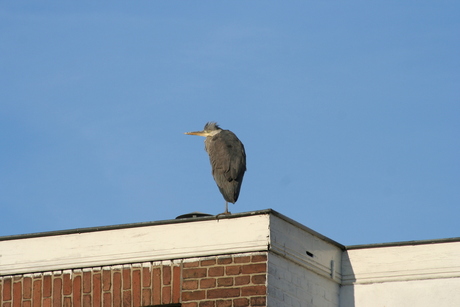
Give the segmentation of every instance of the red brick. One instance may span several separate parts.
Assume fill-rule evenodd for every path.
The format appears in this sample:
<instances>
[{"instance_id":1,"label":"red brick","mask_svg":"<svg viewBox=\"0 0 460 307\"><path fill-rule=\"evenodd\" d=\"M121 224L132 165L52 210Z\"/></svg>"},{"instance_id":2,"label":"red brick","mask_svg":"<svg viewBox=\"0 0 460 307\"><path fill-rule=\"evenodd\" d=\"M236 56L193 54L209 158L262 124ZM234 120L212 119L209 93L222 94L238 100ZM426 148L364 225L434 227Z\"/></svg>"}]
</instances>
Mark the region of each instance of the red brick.
<instances>
[{"instance_id":1,"label":"red brick","mask_svg":"<svg viewBox=\"0 0 460 307\"><path fill-rule=\"evenodd\" d=\"M245 285L250 283L250 276L248 275L244 275L246 276L241 276L235 277L235 284L236 286L241 285Z\"/></svg>"},{"instance_id":2,"label":"red brick","mask_svg":"<svg viewBox=\"0 0 460 307\"><path fill-rule=\"evenodd\" d=\"M3 295L2 288L2 282L0 279L0 306L2 306L2 299Z\"/></svg>"},{"instance_id":3,"label":"red brick","mask_svg":"<svg viewBox=\"0 0 460 307\"><path fill-rule=\"evenodd\" d=\"M233 306L236 307L244 307L249 306L249 300L246 298L237 298L239 299L234 299L233 302Z\"/></svg>"},{"instance_id":4,"label":"red brick","mask_svg":"<svg viewBox=\"0 0 460 307\"><path fill-rule=\"evenodd\" d=\"M230 288L228 289L211 289L207 291L207 297L208 299L221 298L225 298L236 297L240 296L240 289L238 288Z\"/></svg>"},{"instance_id":5,"label":"red brick","mask_svg":"<svg viewBox=\"0 0 460 307\"><path fill-rule=\"evenodd\" d=\"M253 276L252 277L252 283L257 284L265 284L266 282L266 275L255 275Z\"/></svg>"},{"instance_id":6,"label":"red brick","mask_svg":"<svg viewBox=\"0 0 460 307\"><path fill-rule=\"evenodd\" d=\"M142 268L143 282L143 287L150 287L151 283L150 267L144 267Z\"/></svg>"},{"instance_id":7,"label":"red brick","mask_svg":"<svg viewBox=\"0 0 460 307\"><path fill-rule=\"evenodd\" d=\"M228 264L232 263L232 258L231 256L229 257L220 257L217 259L217 263L220 264Z\"/></svg>"},{"instance_id":8,"label":"red brick","mask_svg":"<svg viewBox=\"0 0 460 307\"><path fill-rule=\"evenodd\" d=\"M59 276L59 278L55 278L53 281L53 305L54 307L58 307L62 306L62 280Z\"/></svg>"},{"instance_id":9,"label":"red brick","mask_svg":"<svg viewBox=\"0 0 460 307\"><path fill-rule=\"evenodd\" d=\"M112 305L111 293L110 292L106 292L104 293L103 294L103 307L111 307Z\"/></svg>"},{"instance_id":10,"label":"red brick","mask_svg":"<svg viewBox=\"0 0 460 307\"><path fill-rule=\"evenodd\" d=\"M72 307L72 304L71 297L64 297L63 306L66 307Z\"/></svg>"},{"instance_id":11,"label":"red brick","mask_svg":"<svg viewBox=\"0 0 460 307\"><path fill-rule=\"evenodd\" d=\"M91 296L90 294L87 294L83 295L83 307L88 307L92 306L91 303Z\"/></svg>"},{"instance_id":12,"label":"red brick","mask_svg":"<svg viewBox=\"0 0 460 307\"><path fill-rule=\"evenodd\" d=\"M232 301L230 300L218 300L216 303L216 307L231 307L232 305Z\"/></svg>"},{"instance_id":13,"label":"red brick","mask_svg":"<svg viewBox=\"0 0 460 307\"><path fill-rule=\"evenodd\" d=\"M262 297L254 297L250 298L251 304L251 306L266 306L266 297L264 296Z\"/></svg>"},{"instance_id":14,"label":"red brick","mask_svg":"<svg viewBox=\"0 0 460 307\"><path fill-rule=\"evenodd\" d=\"M31 307L31 301L29 300L25 301L23 301L23 303L22 307Z\"/></svg>"},{"instance_id":15,"label":"red brick","mask_svg":"<svg viewBox=\"0 0 460 307\"><path fill-rule=\"evenodd\" d=\"M218 267L213 267L209 268L208 275L211 277L223 276L224 274L224 267L222 266L216 266Z\"/></svg>"},{"instance_id":16,"label":"red brick","mask_svg":"<svg viewBox=\"0 0 460 307\"><path fill-rule=\"evenodd\" d=\"M267 255L253 255L252 258L252 262L263 262L267 261Z\"/></svg>"},{"instance_id":17,"label":"red brick","mask_svg":"<svg viewBox=\"0 0 460 307\"><path fill-rule=\"evenodd\" d=\"M125 290L127 291L123 291L123 306L131 306L131 291L129 290Z\"/></svg>"},{"instance_id":18,"label":"red brick","mask_svg":"<svg viewBox=\"0 0 460 307\"><path fill-rule=\"evenodd\" d=\"M182 305L180 306L185 307L197 307L197 303L195 302L192 302L188 303L182 303Z\"/></svg>"},{"instance_id":19,"label":"red brick","mask_svg":"<svg viewBox=\"0 0 460 307\"><path fill-rule=\"evenodd\" d=\"M38 281L40 282L40 289L41 287L41 280L34 280L34 290L32 290L32 306L35 307L41 307L42 305L42 295L40 290L40 294L39 292L38 296L36 296L35 289L35 282Z\"/></svg>"},{"instance_id":20,"label":"red brick","mask_svg":"<svg viewBox=\"0 0 460 307\"><path fill-rule=\"evenodd\" d=\"M187 262L183 263L183 267L186 268L192 268L199 267L199 261L196 261L192 262Z\"/></svg>"},{"instance_id":21,"label":"red brick","mask_svg":"<svg viewBox=\"0 0 460 307\"><path fill-rule=\"evenodd\" d=\"M216 263L216 259L209 259L205 260L202 260L201 262L201 266L206 266L215 265Z\"/></svg>"},{"instance_id":22,"label":"red brick","mask_svg":"<svg viewBox=\"0 0 460 307\"><path fill-rule=\"evenodd\" d=\"M42 292L42 281L41 279L37 279L33 281L33 297L32 295L33 301L33 306L36 307L34 306L38 307L41 306Z\"/></svg>"},{"instance_id":23,"label":"red brick","mask_svg":"<svg viewBox=\"0 0 460 307\"><path fill-rule=\"evenodd\" d=\"M41 306L46 307L51 307L51 298L44 298L43 301L43 305Z\"/></svg>"},{"instance_id":24,"label":"red brick","mask_svg":"<svg viewBox=\"0 0 460 307\"><path fill-rule=\"evenodd\" d=\"M177 303L180 301L181 289L181 267L179 266L173 266L173 280L172 301L173 303Z\"/></svg>"},{"instance_id":25,"label":"red brick","mask_svg":"<svg viewBox=\"0 0 460 307\"><path fill-rule=\"evenodd\" d=\"M43 297L51 297L52 285L52 279L51 275L45 275L43 278Z\"/></svg>"},{"instance_id":26,"label":"red brick","mask_svg":"<svg viewBox=\"0 0 460 307\"><path fill-rule=\"evenodd\" d=\"M183 291L182 294L182 299L183 301L194 300L201 300L205 298L205 291L203 290L200 290L196 291Z\"/></svg>"},{"instance_id":27,"label":"red brick","mask_svg":"<svg viewBox=\"0 0 460 307\"><path fill-rule=\"evenodd\" d=\"M102 297L101 299L102 291L101 272L99 271L93 275L93 304L92 306L96 307L100 307L102 302Z\"/></svg>"},{"instance_id":28,"label":"red brick","mask_svg":"<svg viewBox=\"0 0 460 307\"><path fill-rule=\"evenodd\" d=\"M152 281L153 293L153 297L152 301L153 305L160 305L161 303L161 268L157 267L152 270Z\"/></svg>"},{"instance_id":29,"label":"red brick","mask_svg":"<svg viewBox=\"0 0 460 307\"><path fill-rule=\"evenodd\" d=\"M247 296L262 295L266 294L266 287L264 286L246 286L241 289L241 295L243 296Z\"/></svg>"},{"instance_id":30,"label":"red brick","mask_svg":"<svg viewBox=\"0 0 460 307\"><path fill-rule=\"evenodd\" d=\"M81 295L82 279L81 275L75 275L73 279L73 291L72 289L73 306L79 307L80 305L81 307Z\"/></svg>"},{"instance_id":31,"label":"red brick","mask_svg":"<svg viewBox=\"0 0 460 307\"><path fill-rule=\"evenodd\" d=\"M199 303L199 307L215 307L215 302L213 301L203 301Z\"/></svg>"},{"instance_id":32,"label":"red brick","mask_svg":"<svg viewBox=\"0 0 460 307\"><path fill-rule=\"evenodd\" d=\"M11 302L5 302L4 304L3 302L3 307L11 307Z\"/></svg>"},{"instance_id":33,"label":"red brick","mask_svg":"<svg viewBox=\"0 0 460 307\"><path fill-rule=\"evenodd\" d=\"M132 288L133 294L132 292L133 298L133 305L136 307L141 305L141 270L139 269L134 269L132 275Z\"/></svg>"},{"instance_id":34,"label":"red brick","mask_svg":"<svg viewBox=\"0 0 460 307\"><path fill-rule=\"evenodd\" d=\"M142 292L142 305L145 306L150 305L151 303L151 289L143 289Z\"/></svg>"},{"instance_id":35,"label":"red brick","mask_svg":"<svg viewBox=\"0 0 460 307\"><path fill-rule=\"evenodd\" d=\"M241 272L241 266L237 265L235 266L228 266L225 268L226 272L226 275L239 275Z\"/></svg>"},{"instance_id":36,"label":"red brick","mask_svg":"<svg viewBox=\"0 0 460 307\"><path fill-rule=\"evenodd\" d=\"M91 271L87 271L83 272L83 293L90 293L91 291Z\"/></svg>"},{"instance_id":37,"label":"red brick","mask_svg":"<svg viewBox=\"0 0 460 307\"><path fill-rule=\"evenodd\" d=\"M265 273L266 271L266 263L256 263L258 264L253 264L243 265L242 268L242 273L246 274L259 273Z\"/></svg>"},{"instance_id":38,"label":"red brick","mask_svg":"<svg viewBox=\"0 0 460 307\"><path fill-rule=\"evenodd\" d=\"M107 291L111 290L112 283L111 279L112 271L106 269L102 271L102 289L105 291Z\"/></svg>"},{"instance_id":39,"label":"red brick","mask_svg":"<svg viewBox=\"0 0 460 307\"><path fill-rule=\"evenodd\" d=\"M30 277L24 277L23 282L23 298L27 299L31 299L32 289L32 278Z\"/></svg>"},{"instance_id":40,"label":"red brick","mask_svg":"<svg viewBox=\"0 0 460 307\"><path fill-rule=\"evenodd\" d=\"M162 304L167 304L171 303L171 286L164 286L162 289Z\"/></svg>"},{"instance_id":41,"label":"red brick","mask_svg":"<svg viewBox=\"0 0 460 307\"><path fill-rule=\"evenodd\" d=\"M11 300L12 298L12 278L5 278L3 282L3 299L4 301Z\"/></svg>"},{"instance_id":42,"label":"red brick","mask_svg":"<svg viewBox=\"0 0 460 307\"><path fill-rule=\"evenodd\" d=\"M119 271L114 271L113 276L113 291L112 289L113 295L113 306L121 306L121 300L122 292L121 286L122 288L121 279L121 272Z\"/></svg>"},{"instance_id":43,"label":"red brick","mask_svg":"<svg viewBox=\"0 0 460 307\"><path fill-rule=\"evenodd\" d=\"M72 293L72 278L71 274L64 274L63 277L63 294L66 295L71 295Z\"/></svg>"},{"instance_id":44,"label":"red brick","mask_svg":"<svg viewBox=\"0 0 460 307\"><path fill-rule=\"evenodd\" d=\"M200 287L201 289L214 288L216 285L216 279L214 278L210 278L208 279L201 279L200 282Z\"/></svg>"},{"instance_id":45,"label":"red brick","mask_svg":"<svg viewBox=\"0 0 460 307\"><path fill-rule=\"evenodd\" d=\"M169 266L163 266L163 285L170 285L171 283L171 267Z\"/></svg>"},{"instance_id":46,"label":"red brick","mask_svg":"<svg viewBox=\"0 0 460 307\"><path fill-rule=\"evenodd\" d=\"M198 280L187 280L182 283L182 289L185 290L196 290L198 287Z\"/></svg>"},{"instance_id":47,"label":"red brick","mask_svg":"<svg viewBox=\"0 0 460 307\"><path fill-rule=\"evenodd\" d=\"M131 288L131 269L129 268L124 268L122 271L123 276L122 278L123 290L126 290Z\"/></svg>"},{"instance_id":48,"label":"red brick","mask_svg":"<svg viewBox=\"0 0 460 307\"><path fill-rule=\"evenodd\" d=\"M22 282L20 281L18 282L14 282L13 287L13 307L21 307L22 295Z\"/></svg>"},{"instance_id":49,"label":"red brick","mask_svg":"<svg viewBox=\"0 0 460 307\"><path fill-rule=\"evenodd\" d=\"M190 268L188 269L184 269L183 272L183 279L200 278L206 277L206 268ZM210 271L212 269L211 267Z\"/></svg>"},{"instance_id":50,"label":"red brick","mask_svg":"<svg viewBox=\"0 0 460 307\"><path fill-rule=\"evenodd\" d=\"M233 284L233 278L231 277L226 277L224 278L218 278L217 281L217 286L219 287L232 286Z\"/></svg>"},{"instance_id":51,"label":"red brick","mask_svg":"<svg viewBox=\"0 0 460 307\"><path fill-rule=\"evenodd\" d=\"M249 256L243 256L239 257L235 257L234 259L234 263L249 263L251 259L251 257Z\"/></svg>"}]
</instances>

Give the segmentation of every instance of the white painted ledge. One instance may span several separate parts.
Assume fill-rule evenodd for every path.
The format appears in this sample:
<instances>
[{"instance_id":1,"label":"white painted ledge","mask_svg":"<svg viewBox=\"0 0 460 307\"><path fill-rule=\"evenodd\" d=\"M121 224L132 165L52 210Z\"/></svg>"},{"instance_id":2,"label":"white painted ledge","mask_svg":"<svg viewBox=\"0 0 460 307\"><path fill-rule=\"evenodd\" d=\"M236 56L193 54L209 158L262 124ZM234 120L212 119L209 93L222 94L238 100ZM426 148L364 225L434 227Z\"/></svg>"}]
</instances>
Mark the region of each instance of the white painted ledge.
<instances>
[{"instance_id":1,"label":"white painted ledge","mask_svg":"<svg viewBox=\"0 0 460 307\"><path fill-rule=\"evenodd\" d=\"M412 245L386 246L382 247L351 249L346 251L343 255L342 264L342 285L379 283L393 281L423 280L430 279L460 277L460 242L443 242L441 243L432 243Z\"/></svg>"},{"instance_id":2,"label":"white painted ledge","mask_svg":"<svg viewBox=\"0 0 460 307\"><path fill-rule=\"evenodd\" d=\"M210 219L200 221L165 223L146 226L104 230L87 232L41 236L0 241L0 275L8 275L109 265L194 257L268 250L269 240L269 214L263 214L234 218Z\"/></svg>"}]
</instances>

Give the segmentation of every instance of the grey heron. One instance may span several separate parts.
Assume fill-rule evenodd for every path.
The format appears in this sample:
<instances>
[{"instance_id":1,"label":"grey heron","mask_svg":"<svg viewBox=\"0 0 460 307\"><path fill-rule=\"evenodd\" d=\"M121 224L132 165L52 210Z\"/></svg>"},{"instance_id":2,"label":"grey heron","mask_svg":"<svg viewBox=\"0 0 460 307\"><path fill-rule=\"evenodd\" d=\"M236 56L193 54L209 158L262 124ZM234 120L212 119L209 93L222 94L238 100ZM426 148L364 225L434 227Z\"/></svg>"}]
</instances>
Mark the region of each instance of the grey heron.
<instances>
[{"instance_id":1,"label":"grey heron","mask_svg":"<svg viewBox=\"0 0 460 307\"><path fill-rule=\"evenodd\" d=\"M228 130L221 129L215 122L208 122L202 131L186 132L187 135L196 135L206 137L205 142L205 149L208 153L212 169L212 175L218 187L226 202L224 214L230 214L228 210L228 203L235 203L238 198L244 174L246 170L246 156L244 147L242 143L234 133Z\"/></svg>"}]
</instances>

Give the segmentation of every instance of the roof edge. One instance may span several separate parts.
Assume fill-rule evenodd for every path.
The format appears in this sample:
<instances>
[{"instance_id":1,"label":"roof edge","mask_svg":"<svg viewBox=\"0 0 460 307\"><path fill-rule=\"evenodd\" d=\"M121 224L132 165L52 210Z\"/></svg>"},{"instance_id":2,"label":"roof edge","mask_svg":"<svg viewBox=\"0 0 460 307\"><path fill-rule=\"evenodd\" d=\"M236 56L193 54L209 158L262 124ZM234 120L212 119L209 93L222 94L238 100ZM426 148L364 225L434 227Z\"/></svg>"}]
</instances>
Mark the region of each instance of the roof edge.
<instances>
[{"instance_id":1,"label":"roof edge","mask_svg":"<svg viewBox=\"0 0 460 307\"><path fill-rule=\"evenodd\" d=\"M248 216L268 214L275 212L271 209L267 209L263 210L254 211L225 215L218 215L188 218L164 220L143 222L132 223L111 225L80 228L61 230L14 235L0 236L0 241L16 240L23 239L42 237L54 236L71 234L103 231L119 229L124 229L140 227L160 225L182 223L196 222L210 220L238 218Z\"/></svg>"},{"instance_id":2,"label":"roof edge","mask_svg":"<svg viewBox=\"0 0 460 307\"><path fill-rule=\"evenodd\" d=\"M0 241L16 240L41 237L55 236L80 233L85 233L121 229L170 224L195 222L220 219L226 219L239 218L249 216L271 214L289 223L306 231L311 234L344 250L349 250L371 248L376 248L398 246L404 246L430 244L436 244L454 242L460 242L460 237L425 240L419 240L395 242L352 245L347 246L343 245L288 217L270 208L267 209L237 213L229 215L218 215L189 218L163 220L122 224L111 225L80 228L52 231L12 235L4 236L0 236Z\"/></svg>"},{"instance_id":3,"label":"roof edge","mask_svg":"<svg viewBox=\"0 0 460 307\"><path fill-rule=\"evenodd\" d=\"M376 248L391 247L406 246L417 245L434 244L438 244L456 242L460 242L460 237L453 237L451 238L434 239L428 240L417 240L407 241L393 242L383 243L367 244L355 245L345 246L346 250L363 249Z\"/></svg>"}]
</instances>

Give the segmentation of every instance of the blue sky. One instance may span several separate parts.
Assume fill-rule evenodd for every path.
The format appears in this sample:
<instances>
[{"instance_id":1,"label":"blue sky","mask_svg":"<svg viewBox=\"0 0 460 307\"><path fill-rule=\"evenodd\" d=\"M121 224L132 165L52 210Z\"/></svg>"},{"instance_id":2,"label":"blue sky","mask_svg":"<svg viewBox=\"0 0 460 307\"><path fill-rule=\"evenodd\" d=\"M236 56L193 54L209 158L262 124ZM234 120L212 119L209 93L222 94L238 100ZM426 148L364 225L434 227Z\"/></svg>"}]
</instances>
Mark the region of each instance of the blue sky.
<instances>
[{"instance_id":1,"label":"blue sky","mask_svg":"<svg viewBox=\"0 0 460 307\"><path fill-rule=\"evenodd\" d=\"M240 1L138 1L134 2L102 1L1 1L0 6L0 211L0 236L66 229L171 219L181 214L196 211L217 214L224 210L224 201L212 178L202 138L184 135L187 131L201 130L207 121L214 121L236 133L246 146L248 168L238 202L229 209L235 213L271 208L345 245L455 237L460 237L460 86L460 5L458 1Z\"/></svg>"}]
</instances>

